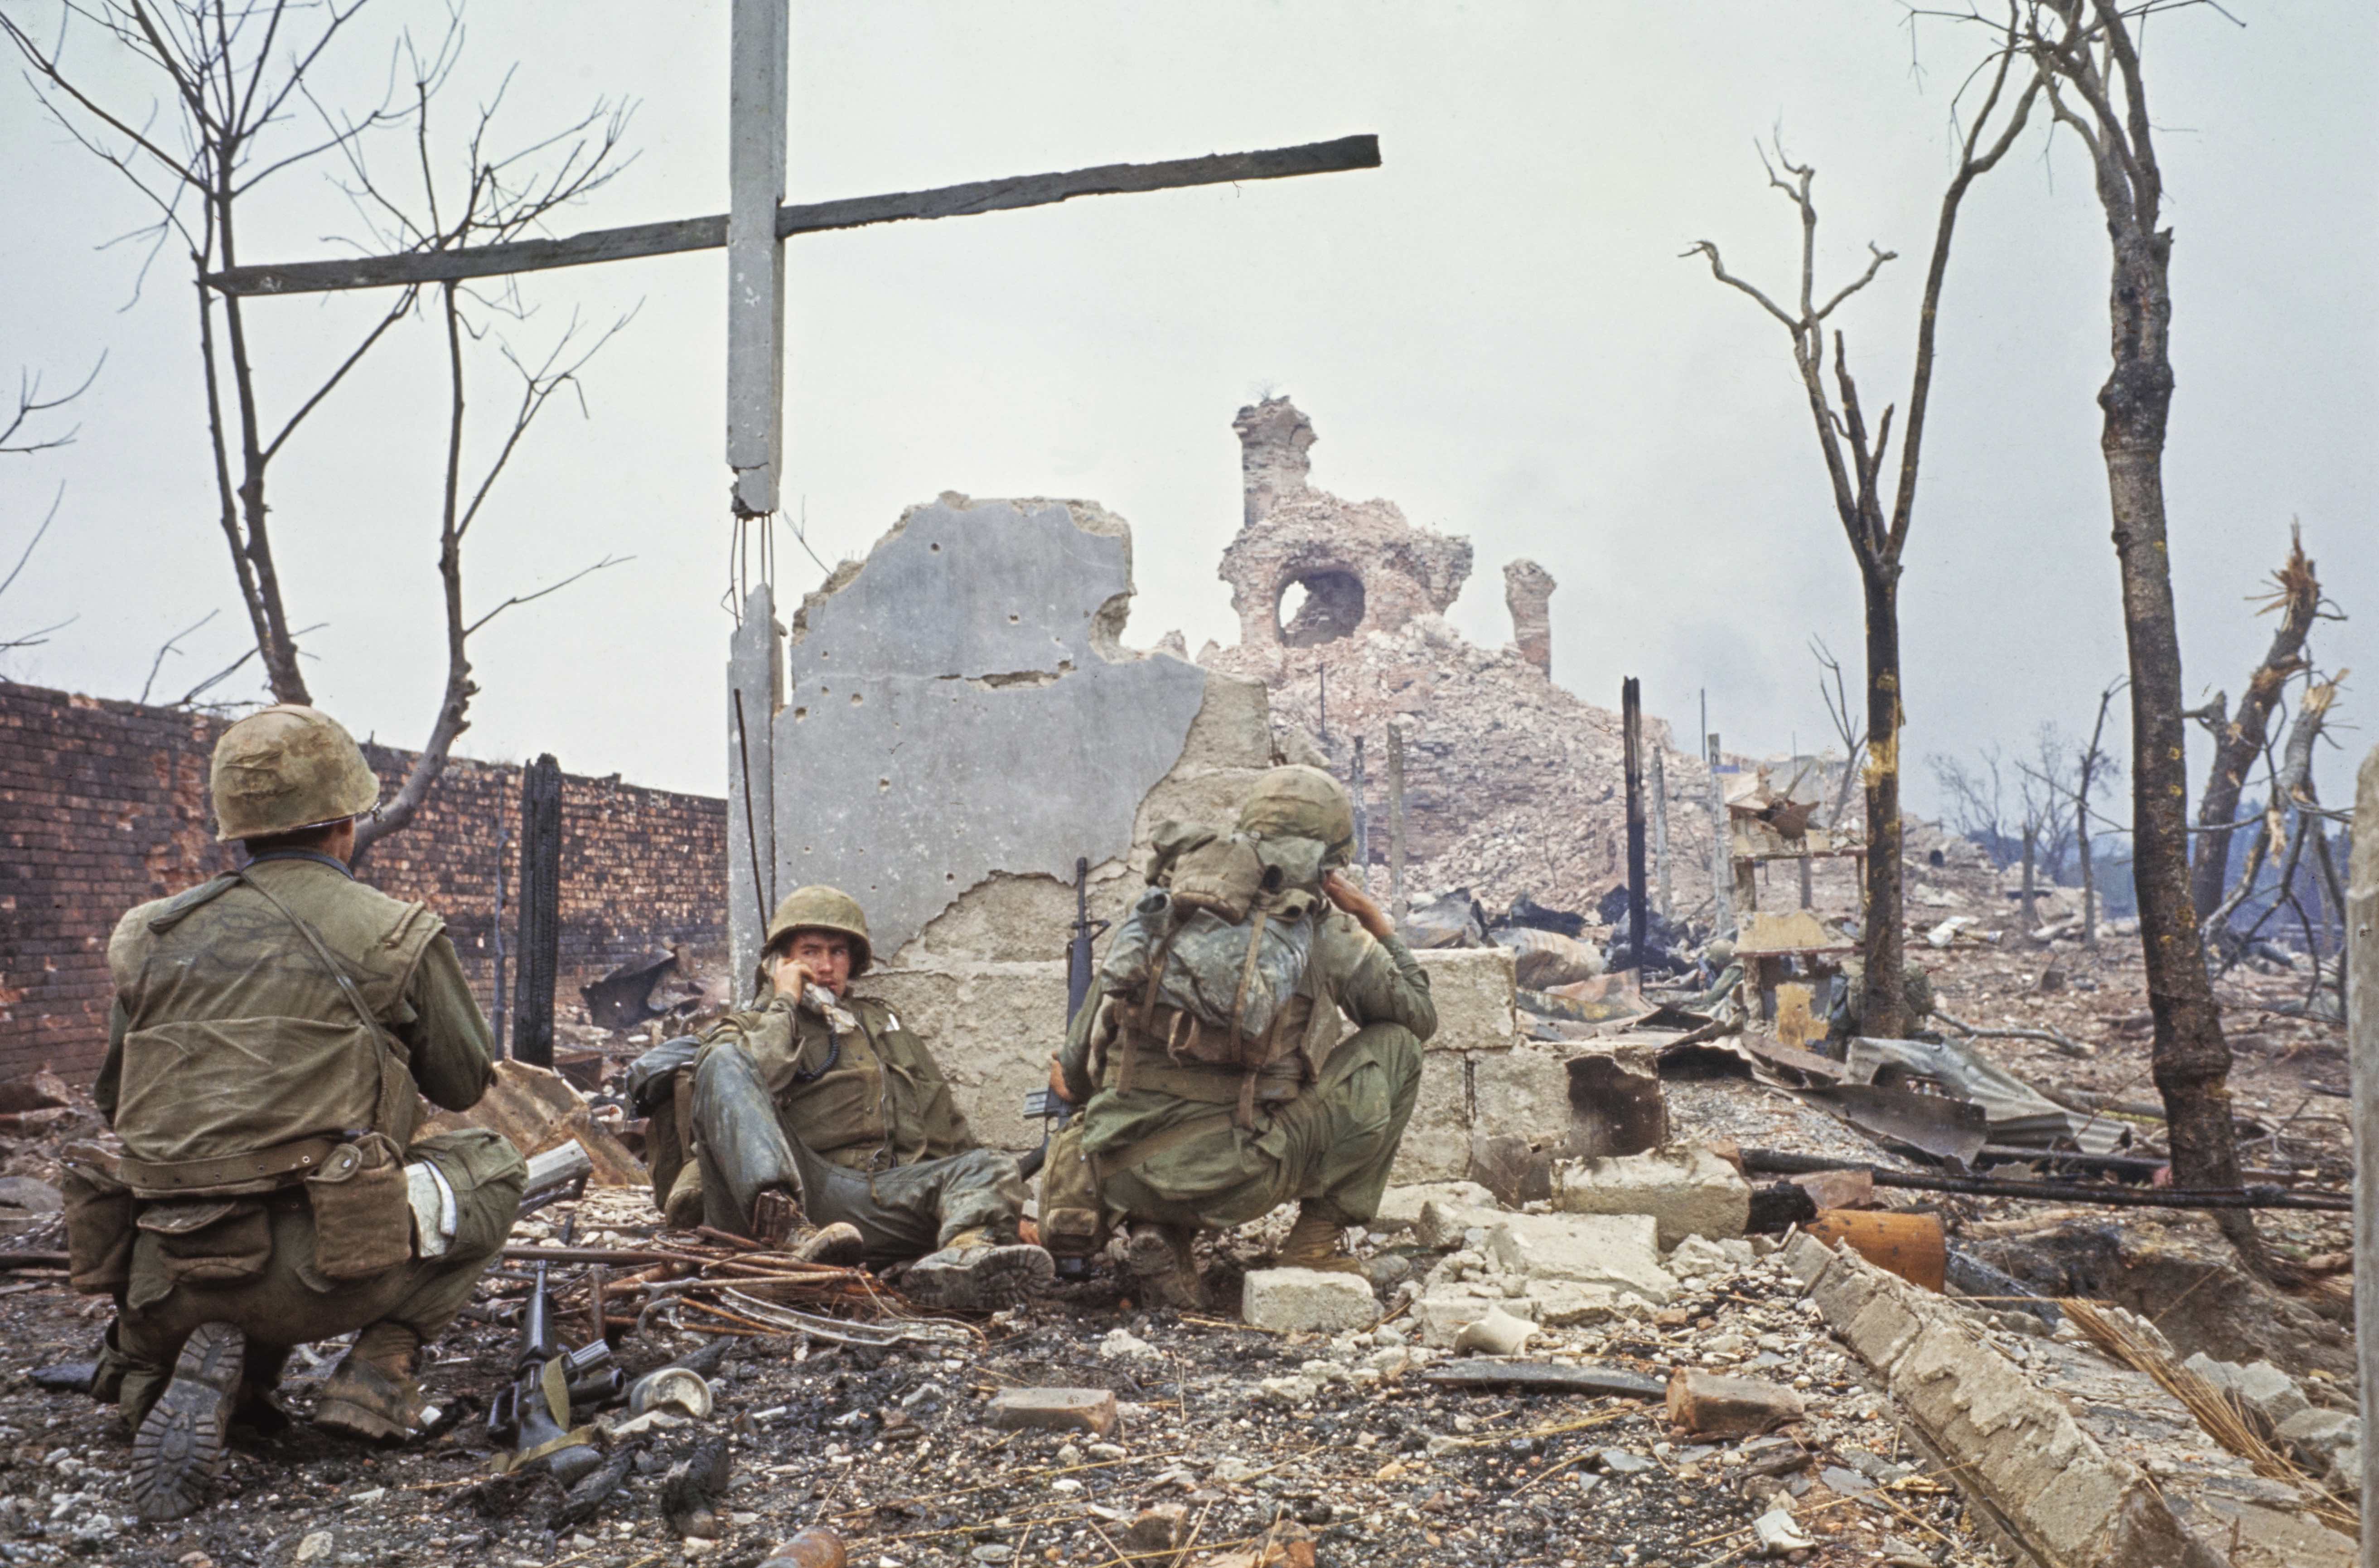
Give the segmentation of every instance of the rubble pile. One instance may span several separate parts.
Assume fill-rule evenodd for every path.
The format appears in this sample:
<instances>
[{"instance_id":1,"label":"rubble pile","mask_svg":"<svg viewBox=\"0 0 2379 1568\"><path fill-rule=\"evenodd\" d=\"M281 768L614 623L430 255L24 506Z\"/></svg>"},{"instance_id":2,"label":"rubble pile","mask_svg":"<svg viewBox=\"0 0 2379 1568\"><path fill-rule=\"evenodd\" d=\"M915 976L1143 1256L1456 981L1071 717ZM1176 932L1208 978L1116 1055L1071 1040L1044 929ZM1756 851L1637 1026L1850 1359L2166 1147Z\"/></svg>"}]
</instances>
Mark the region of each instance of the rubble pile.
<instances>
[{"instance_id":1,"label":"rubble pile","mask_svg":"<svg viewBox=\"0 0 2379 1568\"><path fill-rule=\"evenodd\" d=\"M1486 649L1472 644L1442 618L1472 570L1468 541L1414 525L1389 501L1347 502L1307 483L1312 424L1284 397L1241 410L1238 419L1246 483L1245 525L1221 563L1242 624L1239 643L1200 652L1202 666L1265 683L1276 725L1320 747L1333 772L1351 780L1356 738L1362 738L1370 861L1383 867L1389 856L1388 728L1403 730L1408 890L1467 887L1496 914L1525 895L1556 909L1587 910L1626 873L1621 717L1580 699L1550 680L1549 576L1530 562L1512 563L1506 594L1517 618L1515 647ZM1646 717L1646 745L1661 751L1675 909L1685 914L1710 897L1709 775L1690 746L1678 751L1665 721Z\"/></svg>"}]
</instances>

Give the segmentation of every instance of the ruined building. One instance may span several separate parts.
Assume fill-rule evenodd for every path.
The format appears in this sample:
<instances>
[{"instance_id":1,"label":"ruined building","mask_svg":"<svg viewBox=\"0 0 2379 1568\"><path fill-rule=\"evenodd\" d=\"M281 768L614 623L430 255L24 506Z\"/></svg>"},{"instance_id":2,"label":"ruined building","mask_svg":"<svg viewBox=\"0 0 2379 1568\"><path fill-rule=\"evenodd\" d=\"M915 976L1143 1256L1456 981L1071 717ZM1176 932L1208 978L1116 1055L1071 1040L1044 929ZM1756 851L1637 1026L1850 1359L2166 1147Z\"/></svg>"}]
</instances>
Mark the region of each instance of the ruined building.
<instances>
[{"instance_id":1,"label":"ruined building","mask_svg":"<svg viewBox=\"0 0 2379 1568\"><path fill-rule=\"evenodd\" d=\"M1409 891L1467 886L1494 911L1525 894L1552 907L1587 911L1625 874L1624 792L1620 715L1585 701L1552 681L1551 573L1524 559L1503 569L1515 645L1494 650L1475 645L1443 620L1473 568L1469 540L1410 524L1392 501L1346 501L1309 482L1313 423L1286 397L1242 408L1233 423L1242 444L1243 522L1219 565L1242 626L1237 646L1205 648L1199 661L1210 669L1264 682L1276 729L1294 727L1320 748L1340 778L1352 779L1357 739L1363 742L1369 856L1379 872L1389 857L1386 765L1388 726L1404 731ZM1647 716L1648 744L1662 749L1674 910L1688 915L1710 899L1709 778L1689 739L1680 750L1664 722Z\"/></svg>"}]
</instances>

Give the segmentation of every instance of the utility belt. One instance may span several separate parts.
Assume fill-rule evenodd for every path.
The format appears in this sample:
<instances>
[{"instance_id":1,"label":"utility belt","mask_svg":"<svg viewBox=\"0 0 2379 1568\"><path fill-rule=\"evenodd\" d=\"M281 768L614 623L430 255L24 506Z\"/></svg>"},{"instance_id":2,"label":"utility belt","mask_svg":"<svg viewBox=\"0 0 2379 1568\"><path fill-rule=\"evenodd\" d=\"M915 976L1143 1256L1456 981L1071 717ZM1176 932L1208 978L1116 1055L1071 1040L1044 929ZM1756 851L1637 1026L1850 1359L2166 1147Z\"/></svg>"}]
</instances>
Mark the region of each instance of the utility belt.
<instances>
[{"instance_id":1,"label":"utility belt","mask_svg":"<svg viewBox=\"0 0 2379 1568\"><path fill-rule=\"evenodd\" d=\"M313 1271L326 1282L342 1283L372 1277L414 1257L414 1209L403 1152L387 1135L375 1131L301 1139L236 1155L176 1162L147 1161L87 1143L69 1146L61 1158L71 1285L86 1294L118 1294L133 1284L135 1246L145 1235L155 1250L163 1285L232 1285L260 1276L272 1255L272 1213L302 1197L312 1212Z\"/></svg>"}]
</instances>

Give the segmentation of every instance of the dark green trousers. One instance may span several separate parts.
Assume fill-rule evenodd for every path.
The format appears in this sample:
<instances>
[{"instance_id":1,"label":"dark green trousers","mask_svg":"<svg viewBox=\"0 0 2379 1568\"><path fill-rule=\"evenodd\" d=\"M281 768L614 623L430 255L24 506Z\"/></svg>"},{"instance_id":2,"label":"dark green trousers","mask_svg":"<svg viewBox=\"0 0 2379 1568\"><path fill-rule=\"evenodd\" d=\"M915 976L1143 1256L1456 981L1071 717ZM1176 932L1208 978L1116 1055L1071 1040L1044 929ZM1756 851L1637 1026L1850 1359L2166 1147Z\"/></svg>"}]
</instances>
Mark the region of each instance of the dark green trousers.
<instances>
[{"instance_id":1,"label":"dark green trousers","mask_svg":"<svg viewBox=\"0 0 2379 1568\"><path fill-rule=\"evenodd\" d=\"M1101 1178L1101 1200L1136 1219L1218 1229L1248 1223L1289 1201L1317 1203L1344 1224L1362 1224L1374 1216L1419 1091L1424 1052L1415 1034L1398 1024L1382 1023L1361 1029L1330 1054L1317 1082L1278 1109L1259 1109L1253 1127L1241 1128L1231 1120L1228 1108L1148 1091L1101 1090L1085 1109L1084 1148L1093 1155L1129 1159L1132 1145L1193 1123L1212 1129L1165 1147Z\"/></svg>"}]
</instances>

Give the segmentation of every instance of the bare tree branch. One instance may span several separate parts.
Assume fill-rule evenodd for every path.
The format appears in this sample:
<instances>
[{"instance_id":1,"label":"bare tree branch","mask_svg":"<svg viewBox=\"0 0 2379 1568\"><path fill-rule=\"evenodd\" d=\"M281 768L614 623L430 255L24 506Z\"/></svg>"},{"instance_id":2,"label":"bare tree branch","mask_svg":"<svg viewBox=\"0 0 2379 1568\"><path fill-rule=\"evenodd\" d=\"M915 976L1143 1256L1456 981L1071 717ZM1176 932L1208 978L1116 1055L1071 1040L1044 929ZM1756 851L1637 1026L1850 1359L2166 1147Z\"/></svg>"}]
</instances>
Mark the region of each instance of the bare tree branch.
<instances>
[{"instance_id":1,"label":"bare tree branch","mask_svg":"<svg viewBox=\"0 0 2379 1568\"><path fill-rule=\"evenodd\" d=\"M152 661L151 669L136 701L146 706L154 682L165 657L176 651L176 645L182 638L194 633L211 621L220 611L216 609L211 609L199 620L166 640L161 646Z\"/></svg>"}]
</instances>

